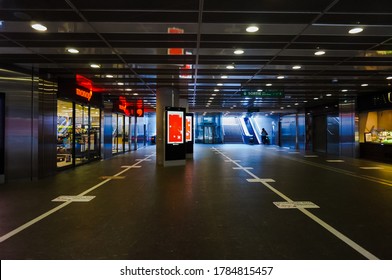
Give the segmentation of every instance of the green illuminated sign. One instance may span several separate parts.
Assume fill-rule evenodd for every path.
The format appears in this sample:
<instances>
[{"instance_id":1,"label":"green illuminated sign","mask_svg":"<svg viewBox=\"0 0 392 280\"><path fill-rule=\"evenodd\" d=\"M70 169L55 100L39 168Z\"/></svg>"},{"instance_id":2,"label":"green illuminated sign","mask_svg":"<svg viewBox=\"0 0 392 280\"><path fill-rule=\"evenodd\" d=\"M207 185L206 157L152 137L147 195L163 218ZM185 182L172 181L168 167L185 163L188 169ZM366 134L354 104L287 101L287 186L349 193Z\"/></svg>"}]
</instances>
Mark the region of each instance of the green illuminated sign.
<instances>
[{"instance_id":1,"label":"green illuminated sign","mask_svg":"<svg viewBox=\"0 0 392 280\"><path fill-rule=\"evenodd\" d=\"M241 92L242 97L243 96L252 97L271 97L275 98L284 97L284 92L280 91L245 91Z\"/></svg>"}]
</instances>

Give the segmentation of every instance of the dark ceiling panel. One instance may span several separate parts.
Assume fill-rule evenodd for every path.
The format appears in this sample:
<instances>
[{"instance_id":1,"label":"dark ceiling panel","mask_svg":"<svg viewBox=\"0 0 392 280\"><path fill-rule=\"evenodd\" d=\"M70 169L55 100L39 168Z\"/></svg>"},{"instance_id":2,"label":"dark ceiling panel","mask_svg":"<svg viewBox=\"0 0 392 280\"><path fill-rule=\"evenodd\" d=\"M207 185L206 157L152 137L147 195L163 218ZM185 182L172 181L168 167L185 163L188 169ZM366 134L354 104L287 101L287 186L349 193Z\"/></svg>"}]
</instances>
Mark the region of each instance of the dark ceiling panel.
<instances>
[{"instance_id":1,"label":"dark ceiling panel","mask_svg":"<svg viewBox=\"0 0 392 280\"><path fill-rule=\"evenodd\" d=\"M2 9L13 9L17 10L34 9L69 9L69 8L68 4L64 1L42 0L37 1L25 0L2 0L0 3Z\"/></svg>"},{"instance_id":2,"label":"dark ceiling panel","mask_svg":"<svg viewBox=\"0 0 392 280\"><path fill-rule=\"evenodd\" d=\"M307 35L302 35L297 38L296 38L295 42L302 43L335 43L356 44L360 44L364 43L373 44L377 44L389 39L391 37L387 36L345 36L347 35L341 36L333 36Z\"/></svg>"},{"instance_id":3,"label":"dark ceiling panel","mask_svg":"<svg viewBox=\"0 0 392 280\"><path fill-rule=\"evenodd\" d=\"M321 17L316 23L323 24L332 24L336 25L341 24L349 24L353 25L357 24L366 25L392 25L392 14L354 14L348 13L346 14L327 14Z\"/></svg>"},{"instance_id":4,"label":"dark ceiling panel","mask_svg":"<svg viewBox=\"0 0 392 280\"><path fill-rule=\"evenodd\" d=\"M261 24L274 23L279 23L283 22L287 23L304 24L308 23L318 15L314 13L295 14L291 13L251 13L253 12L245 13L216 12L203 12L203 22L210 23L251 23L255 24L257 23Z\"/></svg>"},{"instance_id":5,"label":"dark ceiling panel","mask_svg":"<svg viewBox=\"0 0 392 280\"><path fill-rule=\"evenodd\" d=\"M197 0L166 1L158 0L138 1L130 0L132 1L116 0L109 0L111 1L102 0L86 1L72 0L71 2L79 9L84 9L89 10L93 9L98 10L111 10L115 9L120 10L198 10L199 1Z\"/></svg>"},{"instance_id":6,"label":"dark ceiling panel","mask_svg":"<svg viewBox=\"0 0 392 280\"><path fill-rule=\"evenodd\" d=\"M374 1L364 0L360 1L354 0L340 0L331 10L331 12L350 13L392 13L392 6L390 0L378 0Z\"/></svg>"},{"instance_id":7,"label":"dark ceiling panel","mask_svg":"<svg viewBox=\"0 0 392 280\"><path fill-rule=\"evenodd\" d=\"M185 11L179 12L167 12L145 11L139 11L135 12L129 11L110 11L110 13L107 11L83 11L82 13L89 21L94 22L162 22L185 23L197 23L198 19L198 13L196 12Z\"/></svg>"},{"instance_id":8,"label":"dark ceiling panel","mask_svg":"<svg viewBox=\"0 0 392 280\"><path fill-rule=\"evenodd\" d=\"M23 11L17 10L19 11L11 10L0 10L0 18L4 21L27 21L25 20L40 21L44 20L47 21L54 21L52 22L62 21L77 22L82 20L75 12L68 10L55 11L41 10L27 10Z\"/></svg>"},{"instance_id":9,"label":"dark ceiling panel","mask_svg":"<svg viewBox=\"0 0 392 280\"><path fill-rule=\"evenodd\" d=\"M256 11L254 10L263 11L275 11L308 12L320 12L324 10L334 0L321 0L313 1L305 0L287 1L265 0L258 0L236 1L227 1L223 2L220 0L205 0L204 3L204 9L207 11Z\"/></svg>"}]
</instances>

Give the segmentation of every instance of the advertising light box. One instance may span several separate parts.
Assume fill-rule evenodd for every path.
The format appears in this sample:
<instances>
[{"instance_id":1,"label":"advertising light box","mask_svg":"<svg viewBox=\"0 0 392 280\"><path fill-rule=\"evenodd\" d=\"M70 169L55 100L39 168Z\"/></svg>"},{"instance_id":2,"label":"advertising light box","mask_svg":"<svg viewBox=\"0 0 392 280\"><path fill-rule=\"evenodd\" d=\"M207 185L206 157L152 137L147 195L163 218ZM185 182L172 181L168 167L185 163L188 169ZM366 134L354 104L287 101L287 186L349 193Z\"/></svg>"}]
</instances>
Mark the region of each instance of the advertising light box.
<instances>
[{"instance_id":1,"label":"advertising light box","mask_svg":"<svg viewBox=\"0 0 392 280\"><path fill-rule=\"evenodd\" d=\"M167 114L167 137L168 141L166 142L169 144L180 144L184 143L184 112L182 111L168 111Z\"/></svg>"},{"instance_id":2,"label":"advertising light box","mask_svg":"<svg viewBox=\"0 0 392 280\"><path fill-rule=\"evenodd\" d=\"M192 141L192 116L186 116L186 142L188 142Z\"/></svg>"}]
</instances>

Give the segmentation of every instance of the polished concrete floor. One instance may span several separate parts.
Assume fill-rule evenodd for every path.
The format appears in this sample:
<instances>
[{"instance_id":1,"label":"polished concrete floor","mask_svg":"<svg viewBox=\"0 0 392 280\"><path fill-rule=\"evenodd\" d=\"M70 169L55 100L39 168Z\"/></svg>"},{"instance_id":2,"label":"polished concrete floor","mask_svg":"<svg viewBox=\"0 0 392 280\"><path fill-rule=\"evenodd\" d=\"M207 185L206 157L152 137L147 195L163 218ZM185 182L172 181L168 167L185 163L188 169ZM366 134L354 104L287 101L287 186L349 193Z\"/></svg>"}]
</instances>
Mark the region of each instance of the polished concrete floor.
<instances>
[{"instance_id":1,"label":"polished concrete floor","mask_svg":"<svg viewBox=\"0 0 392 280\"><path fill-rule=\"evenodd\" d=\"M307 259L392 259L392 165L354 159L308 155L272 146L238 145L195 145L194 159L188 159L185 166L165 167L156 166L154 146L61 172L56 176L33 182L13 182L0 186L0 259L272 259L276 260ZM64 198L64 201L51 201L62 196L78 196Z\"/></svg>"}]
</instances>

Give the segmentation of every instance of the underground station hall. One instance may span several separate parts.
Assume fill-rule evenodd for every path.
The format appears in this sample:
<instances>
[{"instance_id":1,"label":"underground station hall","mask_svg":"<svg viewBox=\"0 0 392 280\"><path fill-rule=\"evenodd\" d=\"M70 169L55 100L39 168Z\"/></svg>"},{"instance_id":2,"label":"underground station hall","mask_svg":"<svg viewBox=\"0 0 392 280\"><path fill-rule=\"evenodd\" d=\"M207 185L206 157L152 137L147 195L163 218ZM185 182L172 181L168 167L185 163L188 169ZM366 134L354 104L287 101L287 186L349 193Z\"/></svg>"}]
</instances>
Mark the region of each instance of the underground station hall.
<instances>
[{"instance_id":1,"label":"underground station hall","mask_svg":"<svg viewBox=\"0 0 392 280\"><path fill-rule=\"evenodd\" d=\"M201 0L168 1L0 0L0 260L364 260L392 260L392 2L388 0L304 0L288 1L251 0L239 1Z\"/></svg>"}]
</instances>

